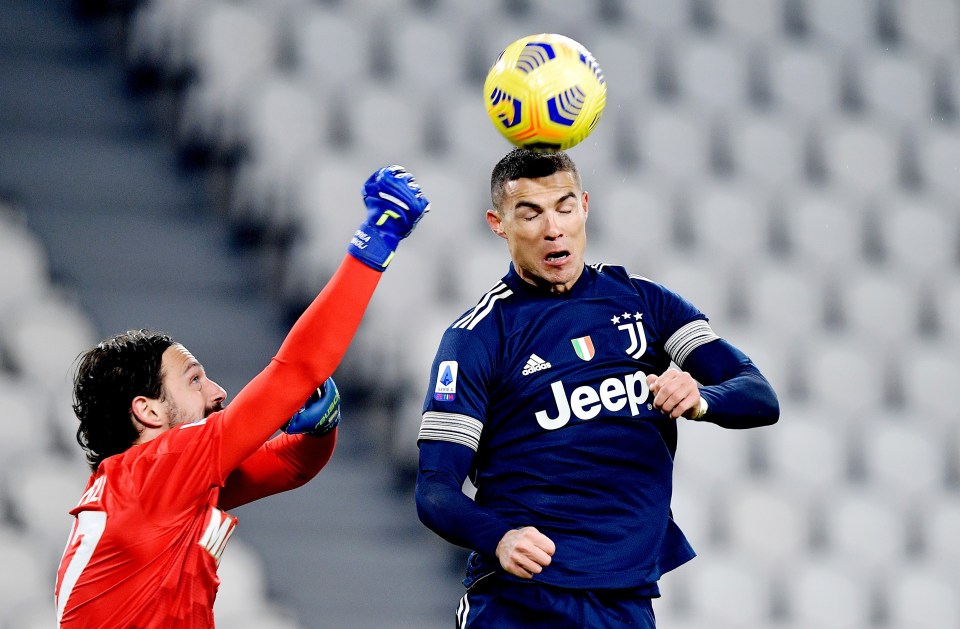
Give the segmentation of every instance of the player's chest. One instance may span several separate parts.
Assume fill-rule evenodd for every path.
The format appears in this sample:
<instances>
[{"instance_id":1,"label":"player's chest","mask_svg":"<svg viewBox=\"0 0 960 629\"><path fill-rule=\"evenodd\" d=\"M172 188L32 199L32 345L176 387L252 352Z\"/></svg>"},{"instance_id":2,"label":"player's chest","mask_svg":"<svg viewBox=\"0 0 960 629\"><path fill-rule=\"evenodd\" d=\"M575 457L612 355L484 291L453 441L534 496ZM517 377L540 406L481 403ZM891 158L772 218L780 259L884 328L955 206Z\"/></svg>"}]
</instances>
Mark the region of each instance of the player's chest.
<instances>
[{"instance_id":1,"label":"player's chest","mask_svg":"<svg viewBox=\"0 0 960 629\"><path fill-rule=\"evenodd\" d=\"M608 372L634 371L638 369L657 367L663 363L662 339L655 313L649 311L640 299L626 297L564 307L556 307L525 313L520 319L520 324L508 338L501 366L501 382L512 382L516 389L525 389L533 384L562 377L595 378Z\"/></svg>"}]
</instances>

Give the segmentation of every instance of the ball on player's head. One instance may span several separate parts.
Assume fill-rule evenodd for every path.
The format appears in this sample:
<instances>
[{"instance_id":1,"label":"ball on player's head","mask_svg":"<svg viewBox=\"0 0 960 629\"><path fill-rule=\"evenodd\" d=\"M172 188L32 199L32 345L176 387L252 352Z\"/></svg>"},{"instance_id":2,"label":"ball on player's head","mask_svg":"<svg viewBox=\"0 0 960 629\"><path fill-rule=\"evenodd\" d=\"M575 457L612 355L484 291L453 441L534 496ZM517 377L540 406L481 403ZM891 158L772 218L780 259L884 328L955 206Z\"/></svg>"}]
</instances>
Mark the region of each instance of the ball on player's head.
<instances>
[{"instance_id":1,"label":"ball on player's head","mask_svg":"<svg viewBox=\"0 0 960 629\"><path fill-rule=\"evenodd\" d=\"M489 71L484 84L484 94L487 112L497 129L513 144L523 148L546 151L566 150L584 140L599 122L606 103L606 83L600 66L588 50L574 39L558 34L544 33L520 38L506 47Z\"/></svg>"}]
</instances>

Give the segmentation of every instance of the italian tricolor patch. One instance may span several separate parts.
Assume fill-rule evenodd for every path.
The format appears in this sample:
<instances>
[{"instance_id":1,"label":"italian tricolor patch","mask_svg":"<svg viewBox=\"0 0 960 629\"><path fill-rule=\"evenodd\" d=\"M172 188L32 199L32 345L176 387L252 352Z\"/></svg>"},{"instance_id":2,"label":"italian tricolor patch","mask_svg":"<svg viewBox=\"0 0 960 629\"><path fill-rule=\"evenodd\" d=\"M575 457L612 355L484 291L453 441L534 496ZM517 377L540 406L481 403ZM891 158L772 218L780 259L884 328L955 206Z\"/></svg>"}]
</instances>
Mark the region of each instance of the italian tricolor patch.
<instances>
[{"instance_id":1,"label":"italian tricolor patch","mask_svg":"<svg viewBox=\"0 0 960 629\"><path fill-rule=\"evenodd\" d=\"M585 361L589 361L595 356L595 350L590 336L585 336L570 340L578 357Z\"/></svg>"}]
</instances>

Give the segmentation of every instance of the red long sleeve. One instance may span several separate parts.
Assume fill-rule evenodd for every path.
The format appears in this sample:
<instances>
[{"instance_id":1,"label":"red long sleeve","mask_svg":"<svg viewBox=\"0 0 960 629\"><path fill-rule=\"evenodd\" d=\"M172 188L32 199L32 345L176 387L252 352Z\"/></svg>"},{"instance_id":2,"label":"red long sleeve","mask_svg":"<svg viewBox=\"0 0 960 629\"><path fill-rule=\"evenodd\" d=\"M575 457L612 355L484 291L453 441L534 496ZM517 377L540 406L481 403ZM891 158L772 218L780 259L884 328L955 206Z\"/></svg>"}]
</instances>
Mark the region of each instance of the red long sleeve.
<instances>
[{"instance_id":1,"label":"red long sleeve","mask_svg":"<svg viewBox=\"0 0 960 629\"><path fill-rule=\"evenodd\" d=\"M382 274L347 255L332 278L294 325L269 365L238 393L223 412L224 432L221 456L222 472L225 477L263 445L303 403L316 388L333 373L347 350Z\"/></svg>"},{"instance_id":2,"label":"red long sleeve","mask_svg":"<svg viewBox=\"0 0 960 629\"><path fill-rule=\"evenodd\" d=\"M320 438L305 435L293 435L281 434L267 442L230 474L220 495L218 503L219 508L226 510L255 501L268 496L298 488L314 478L332 457L337 439L337 429Z\"/></svg>"}]
</instances>

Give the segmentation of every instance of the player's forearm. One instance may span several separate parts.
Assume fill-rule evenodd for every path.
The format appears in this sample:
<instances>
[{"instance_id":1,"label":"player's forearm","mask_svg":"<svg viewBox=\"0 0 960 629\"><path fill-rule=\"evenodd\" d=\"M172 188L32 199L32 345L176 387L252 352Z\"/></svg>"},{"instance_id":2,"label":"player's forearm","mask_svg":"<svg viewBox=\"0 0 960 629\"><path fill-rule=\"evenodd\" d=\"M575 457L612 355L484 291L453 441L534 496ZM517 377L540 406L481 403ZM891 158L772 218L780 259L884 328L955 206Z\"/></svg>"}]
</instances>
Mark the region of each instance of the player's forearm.
<instances>
[{"instance_id":1,"label":"player's forearm","mask_svg":"<svg viewBox=\"0 0 960 629\"><path fill-rule=\"evenodd\" d=\"M333 372L347 350L382 274L357 260L353 256L347 255L334 275L294 325L283 342L274 360L300 372L310 383L306 390L294 395L296 405L288 415L293 413L307 396Z\"/></svg>"},{"instance_id":2,"label":"player's forearm","mask_svg":"<svg viewBox=\"0 0 960 629\"><path fill-rule=\"evenodd\" d=\"M779 404L776 392L750 359L742 351L721 339L702 346L693 351L683 366L701 383L700 394L708 403L709 409L702 419L726 428L752 428L776 423L779 418Z\"/></svg>"},{"instance_id":3,"label":"player's forearm","mask_svg":"<svg viewBox=\"0 0 960 629\"><path fill-rule=\"evenodd\" d=\"M479 552L489 556L496 556L496 547L500 540L512 527L481 508L461 491L461 486L448 474L430 471L421 471L417 479L415 496L418 515L423 524L450 543Z\"/></svg>"},{"instance_id":4,"label":"player's forearm","mask_svg":"<svg viewBox=\"0 0 960 629\"><path fill-rule=\"evenodd\" d=\"M740 429L771 425L779 420L779 403L775 392L763 376L755 371L748 372L720 384L701 387L700 392L709 405L709 409L702 419L725 428Z\"/></svg>"},{"instance_id":5,"label":"player's forearm","mask_svg":"<svg viewBox=\"0 0 960 629\"><path fill-rule=\"evenodd\" d=\"M270 438L303 404L316 388L333 373L346 351L358 327L369 301L382 274L347 255L335 274L294 325L269 365L240 391L224 412L224 442L223 470L226 475Z\"/></svg>"},{"instance_id":6,"label":"player's forearm","mask_svg":"<svg viewBox=\"0 0 960 629\"><path fill-rule=\"evenodd\" d=\"M307 435L293 435L281 434L269 441L239 465L229 476L221 492L218 506L225 510L251 502L264 497L300 487L315 477L331 458L335 448L337 431L334 431L320 438Z\"/></svg>"}]
</instances>

